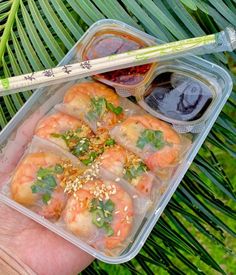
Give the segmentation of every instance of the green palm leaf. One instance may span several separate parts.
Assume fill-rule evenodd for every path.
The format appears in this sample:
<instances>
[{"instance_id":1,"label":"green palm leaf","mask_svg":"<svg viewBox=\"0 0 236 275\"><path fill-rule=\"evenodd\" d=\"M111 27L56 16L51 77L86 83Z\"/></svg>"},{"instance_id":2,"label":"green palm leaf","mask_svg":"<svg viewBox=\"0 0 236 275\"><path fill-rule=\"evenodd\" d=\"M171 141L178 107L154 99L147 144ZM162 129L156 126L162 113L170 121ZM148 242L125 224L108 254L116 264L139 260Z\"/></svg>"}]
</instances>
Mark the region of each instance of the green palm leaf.
<instances>
[{"instance_id":1,"label":"green palm leaf","mask_svg":"<svg viewBox=\"0 0 236 275\"><path fill-rule=\"evenodd\" d=\"M235 257L232 240L236 230L232 225L236 218L236 210L232 202L236 200L235 187L235 177L230 166L234 161L236 154L236 140L235 129L236 123L231 116L235 115L236 99L236 94L234 90L224 110L220 115L212 130L190 169L166 209L140 253L136 258L129 262L118 266L112 266L96 261L82 273L87 274L111 274L115 273L128 274L212 274L216 271L223 274L236 271L233 265L221 266L223 257L215 258L214 250L220 251L221 255L225 255L229 261ZM0 2L0 66L1 77L16 75L54 66L58 63L89 26L97 20L104 18L118 19L145 31L165 41L169 41L216 32L231 24L236 27L236 0L221 0L217 1L209 0L131 0L40 0L36 1L28 0L6 0ZM32 92L28 91L23 93L0 98L0 126L2 129L16 113L30 96ZM234 87L236 87L236 77L231 74L235 70L236 54L223 54L209 55L204 57L228 70L233 77Z\"/></svg>"}]
</instances>

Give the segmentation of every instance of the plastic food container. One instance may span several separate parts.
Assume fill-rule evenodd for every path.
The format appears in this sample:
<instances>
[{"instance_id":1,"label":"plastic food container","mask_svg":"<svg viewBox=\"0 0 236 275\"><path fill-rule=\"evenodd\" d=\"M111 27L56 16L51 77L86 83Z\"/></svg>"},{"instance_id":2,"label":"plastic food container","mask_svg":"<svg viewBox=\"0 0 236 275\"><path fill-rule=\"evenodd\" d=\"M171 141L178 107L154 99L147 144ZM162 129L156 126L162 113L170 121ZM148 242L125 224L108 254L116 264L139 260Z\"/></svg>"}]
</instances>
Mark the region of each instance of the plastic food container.
<instances>
[{"instance_id":1,"label":"plastic food container","mask_svg":"<svg viewBox=\"0 0 236 275\"><path fill-rule=\"evenodd\" d=\"M144 38L142 32L122 23L113 21L105 24L98 24L91 27L89 32L86 33L82 41L78 45L78 60L86 60L93 59L138 49L157 44L153 40L148 37ZM140 90L150 78L157 64L153 63L120 70L112 71L94 76L94 78L102 82L115 88L117 93L121 96L126 97L133 95L138 95Z\"/></svg>"},{"instance_id":2,"label":"plastic food container","mask_svg":"<svg viewBox=\"0 0 236 275\"><path fill-rule=\"evenodd\" d=\"M212 96L211 101L205 113L201 115L198 122L204 117L204 127L201 126L198 131L192 135L192 143L186 150L178 163L174 168L168 180L162 181L163 192L153 199L151 206L147 211L139 211L138 205L148 205L150 200L142 196L138 197L134 188L127 185L121 179L117 184L125 189L139 204L132 203L139 213L125 245L118 253L110 254L98 247L93 247L87 242L81 238L77 237L60 224L44 218L39 214L13 200L9 194L9 182L20 160L27 153L34 153L39 150L48 152L52 150L66 158L71 158L74 164L74 157L62 150L56 145L40 141L40 138L34 137L32 142L35 127L42 118L53 113L55 105L61 106L65 94L73 85L89 80L73 81L62 84L36 90L32 96L3 130L0 134L0 146L1 150L0 159L0 174L1 182L0 201L8 205L44 226L100 260L113 264L117 264L128 261L134 257L140 251L152 229L181 181L213 125L231 92L232 86L232 82L230 77L227 72L218 66L197 57L192 57L159 64L160 71L156 71L156 75L152 75L149 80L149 86L156 76L166 72L176 72L179 74L172 74L171 85L182 85L185 81L187 76L203 82L211 92ZM139 33L143 40L155 43L160 43L162 42L125 24L114 20L101 20L94 24L80 40L71 50L62 61L59 65L64 65L74 62L78 57L78 47L81 47L85 38L93 34L96 29L104 29L108 26L123 30L128 29L134 33ZM136 105L136 109L131 114L127 112L127 117L135 115L142 115L145 110L140 110L140 106ZM116 131L124 124L120 123L117 127ZM191 122L186 120L182 123ZM148 89L145 92L150 93ZM192 128L196 125L190 125ZM133 145L129 142L129 146Z\"/></svg>"}]
</instances>

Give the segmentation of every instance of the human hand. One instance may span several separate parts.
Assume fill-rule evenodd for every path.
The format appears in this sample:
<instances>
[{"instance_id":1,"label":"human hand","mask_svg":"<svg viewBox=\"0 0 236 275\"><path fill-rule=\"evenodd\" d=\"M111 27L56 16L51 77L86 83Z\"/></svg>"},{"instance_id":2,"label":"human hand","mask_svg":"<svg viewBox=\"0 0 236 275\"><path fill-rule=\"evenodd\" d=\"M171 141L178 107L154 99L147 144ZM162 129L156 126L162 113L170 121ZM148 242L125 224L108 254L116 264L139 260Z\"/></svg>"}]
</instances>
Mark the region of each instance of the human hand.
<instances>
[{"instance_id":1,"label":"human hand","mask_svg":"<svg viewBox=\"0 0 236 275\"><path fill-rule=\"evenodd\" d=\"M40 225L14 210L5 205L0 202L0 245L9 250L20 259L34 271L38 274L43 275L51 274L64 275L76 274L82 270L93 261L93 257L86 253L67 241Z\"/></svg>"}]
</instances>

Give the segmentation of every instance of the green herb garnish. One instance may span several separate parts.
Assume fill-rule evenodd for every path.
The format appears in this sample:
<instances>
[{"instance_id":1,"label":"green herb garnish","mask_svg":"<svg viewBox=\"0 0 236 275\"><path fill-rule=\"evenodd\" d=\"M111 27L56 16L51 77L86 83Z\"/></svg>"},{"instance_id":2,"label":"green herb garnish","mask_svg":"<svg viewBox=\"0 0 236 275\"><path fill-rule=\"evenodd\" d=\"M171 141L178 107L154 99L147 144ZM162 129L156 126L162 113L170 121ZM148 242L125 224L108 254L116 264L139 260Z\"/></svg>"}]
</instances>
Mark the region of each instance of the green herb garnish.
<instances>
[{"instance_id":1,"label":"green herb garnish","mask_svg":"<svg viewBox=\"0 0 236 275\"><path fill-rule=\"evenodd\" d=\"M103 228L108 236L112 236L114 233L114 232L110 224L112 222L113 218L112 214L115 208L115 206L112 200L108 199L105 203L95 198L91 200L91 202L89 211L92 212L93 217L92 218L92 222L99 228Z\"/></svg>"},{"instance_id":2,"label":"green herb garnish","mask_svg":"<svg viewBox=\"0 0 236 275\"><path fill-rule=\"evenodd\" d=\"M106 139L105 145L110 146L116 145L115 144L115 140L111 138L110 137L107 141Z\"/></svg>"},{"instance_id":3,"label":"green herb garnish","mask_svg":"<svg viewBox=\"0 0 236 275\"><path fill-rule=\"evenodd\" d=\"M71 143L77 143L80 139L76 134L81 132L81 130L79 127L78 129L74 131L70 130L67 131L63 133L52 133L51 136L55 138L59 138L63 139L68 147L70 148Z\"/></svg>"},{"instance_id":4,"label":"green herb garnish","mask_svg":"<svg viewBox=\"0 0 236 275\"><path fill-rule=\"evenodd\" d=\"M51 195L55 188L56 188L57 184L56 180L54 176L56 174L62 174L64 170L62 166L60 164L56 164L53 168L39 168L39 170L37 172L37 179L33 184L31 187L32 193L38 193L42 194L42 200L46 205L51 198Z\"/></svg>"},{"instance_id":5,"label":"green herb garnish","mask_svg":"<svg viewBox=\"0 0 236 275\"><path fill-rule=\"evenodd\" d=\"M100 98L91 98L91 107L90 111L86 115L89 120L91 121L96 120L102 116L106 110L106 99L102 97L98 97Z\"/></svg>"},{"instance_id":6,"label":"green herb garnish","mask_svg":"<svg viewBox=\"0 0 236 275\"><path fill-rule=\"evenodd\" d=\"M52 133L51 136L55 138L61 138L63 139L70 150L72 154L73 154L77 157L81 156L82 155L89 150L89 139L85 137L78 137L80 136L76 135L82 131L81 128L79 128L75 131L69 130L61 134L56 133Z\"/></svg>"},{"instance_id":7,"label":"green herb garnish","mask_svg":"<svg viewBox=\"0 0 236 275\"><path fill-rule=\"evenodd\" d=\"M164 137L163 136L163 132L158 130L151 130L147 129L143 131L139 137L137 142L136 145L141 149L142 149L146 146L144 145L150 145L156 149L160 149L164 147L165 145Z\"/></svg>"},{"instance_id":8,"label":"green herb garnish","mask_svg":"<svg viewBox=\"0 0 236 275\"><path fill-rule=\"evenodd\" d=\"M82 159L81 162L86 165L89 165L91 163L98 157L99 153L95 152L92 152L88 155L90 156L86 159Z\"/></svg>"},{"instance_id":9,"label":"green herb garnish","mask_svg":"<svg viewBox=\"0 0 236 275\"><path fill-rule=\"evenodd\" d=\"M111 111L117 115L121 114L123 110L123 108L119 106L117 107L115 107L112 103L106 102L106 105L107 109Z\"/></svg>"},{"instance_id":10,"label":"green herb garnish","mask_svg":"<svg viewBox=\"0 0 236 275\"><path fill-rule=\"evenodd\" d=\"M117 115L121 114L123 110L121 106L116 107L111 103L106 100L105 98L101 97L97 98L92 98L91 101L91 108L87 114L86 116L90 122L91 121L96 120L102 117L103 114L105 113L106 109L116 114Z\"/></svg>"},{"instance_id":11,"label":"green herb garnish","mask_svg":"<svg viewBox=\"0 0 236 275\"><path fill-rule=\"evenodd\" d=\"M142 173L147 171L147 166L142 162L140 162L138 166L130 166L127 170L126 168L125 178L131 181L133 179L139 177Z\"/></svg>"},{"instance_id":12,"label":"green herb garnish","mask_svg":"<svg viewBox=\"0 0 236 275\"><path fill-rule=\"evenodd\" d=\"M79 139L78 143L75 146L72 151L71 151L73 155L77 156L77 157L82 155L83 154L87 151L88 151L89 147L89 140L86 138L81 138L83 139Z\"/></svg>"}]
</instances>

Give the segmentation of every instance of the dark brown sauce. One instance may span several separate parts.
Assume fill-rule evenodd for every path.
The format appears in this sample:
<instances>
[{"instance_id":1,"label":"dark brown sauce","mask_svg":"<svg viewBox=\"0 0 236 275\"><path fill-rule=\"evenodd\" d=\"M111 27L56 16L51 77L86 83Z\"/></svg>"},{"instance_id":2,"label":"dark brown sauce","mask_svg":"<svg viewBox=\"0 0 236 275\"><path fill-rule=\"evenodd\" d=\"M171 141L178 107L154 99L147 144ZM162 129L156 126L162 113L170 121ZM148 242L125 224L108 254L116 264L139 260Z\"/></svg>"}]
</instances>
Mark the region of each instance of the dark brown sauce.
<instances>
[{"instance_id":1,"label":"dark brown sauce","mask_svg":"<svg viewBox=\"0 0 236 275\"><path fill-rule=\"evenodd\" d=\"M210 104L212 100L212 93L205 83L200 82L196 79L179 74L168 72L159 75L154 79L149 88L146 96L145 101L152 109L160 112L167 117L177 120L184 121L192 121L197 119L201 117L205 112Z\"/></svg>"},{"instance_id":2,"label":"dark brown sauce","mask_svg":"<svg viewBox=\"0 0 236 275\"><path fill-rule=\"evenodd\" d=\"M106 30L97 33L90 42L83 56L83 60L88 60L107 56L121 53L142 48L148 46L148 45L141 40L133 36L120 32ZM152 64L143 65L114 71L98 75L97 77L106 79L113 82L125 85L134 85L139 83L144 80L146 74L151 68Z\"/></svg>"}]
</instances>

